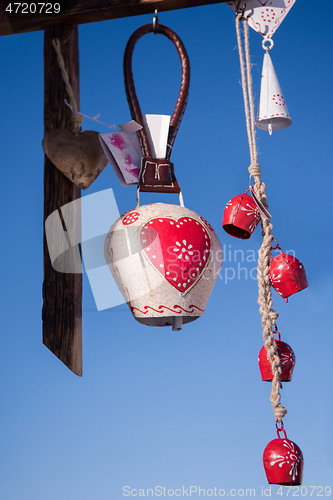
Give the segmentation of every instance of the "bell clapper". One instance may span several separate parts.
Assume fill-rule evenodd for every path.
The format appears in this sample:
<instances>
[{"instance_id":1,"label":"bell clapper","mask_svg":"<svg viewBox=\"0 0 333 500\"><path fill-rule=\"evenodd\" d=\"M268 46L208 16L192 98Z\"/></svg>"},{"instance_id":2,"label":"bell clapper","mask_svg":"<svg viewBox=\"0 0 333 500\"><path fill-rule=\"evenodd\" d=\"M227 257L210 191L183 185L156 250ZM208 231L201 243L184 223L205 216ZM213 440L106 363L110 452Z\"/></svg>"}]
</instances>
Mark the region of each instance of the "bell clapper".
<instances>
[{"instance_id":1,"label":"bell clapper","mask_svg":"<svg viewBox=\"0 0 333 500\"><path fill-rule=\"evenodd\" d=\"M172 331L180 331L182 328L182 316L174 316L173 319Z\"/></svg>"},{"instance_id":2,"label":"bell clapper","mask_svg":"<svg viewBox=\"0 0 333 500\"><path fill-rule=\"evenodd\" d=\"M270 135L272 135L272 125L271 120L268 125L269 136Z\"/></svg>"}]
</instances>

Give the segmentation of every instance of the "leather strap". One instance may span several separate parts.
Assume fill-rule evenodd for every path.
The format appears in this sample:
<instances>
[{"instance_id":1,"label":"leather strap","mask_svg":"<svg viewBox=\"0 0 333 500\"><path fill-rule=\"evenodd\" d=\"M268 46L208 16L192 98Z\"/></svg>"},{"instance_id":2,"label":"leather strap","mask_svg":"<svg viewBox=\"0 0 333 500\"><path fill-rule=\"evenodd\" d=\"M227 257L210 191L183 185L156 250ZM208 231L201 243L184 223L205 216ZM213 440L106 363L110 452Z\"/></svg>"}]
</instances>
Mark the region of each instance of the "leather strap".
<instances>
[{"instance_id":1,"label":"leather strap","mask_svg":"<svg viewBox=\"0 0 333 500\"><path fill-rule=\"evenodd\" d=\"M127 43L124 56L124 76L126 93L132 117L136 122L140 124L143 128L137 132L140 142L143 158L142 166L140 174L139 187L140 191L169 192L181 192L174 174L173 165L169 160L171 155L172 149L187 103L189 90L190 72L190 66L188 56L185 48L181 40L176 33L169 28L159 24L148 24L141 27L134 32ZM182 73L180 90L174 111L170 121L168 140L167 152L163 167L159 162L160 159L153 158L153 150L146 127L143 120L141 110L135 90L132 68L132 59L134 48L138 40L143 36L152 32L163 34L173 42L177 50L180 60ZM155 166L151 166L151 162L159 165L158 169L159 173L155 175ZM163 170L163 184L161 181L161 176ZM143 174L145 168L145 176Z\"/></svg>"},{"instance_id":2,"label":"leather strap","mask_svg":"<svg viewBox=\"0 0 333 500\"><path fill-rule=\"evenodd\" d=\"M149 157L143 157L141 167L139 181L139 191L179 193L180 189L174 174L174 165L167 159L160 159Z\"/></svg>"}]
</instances>

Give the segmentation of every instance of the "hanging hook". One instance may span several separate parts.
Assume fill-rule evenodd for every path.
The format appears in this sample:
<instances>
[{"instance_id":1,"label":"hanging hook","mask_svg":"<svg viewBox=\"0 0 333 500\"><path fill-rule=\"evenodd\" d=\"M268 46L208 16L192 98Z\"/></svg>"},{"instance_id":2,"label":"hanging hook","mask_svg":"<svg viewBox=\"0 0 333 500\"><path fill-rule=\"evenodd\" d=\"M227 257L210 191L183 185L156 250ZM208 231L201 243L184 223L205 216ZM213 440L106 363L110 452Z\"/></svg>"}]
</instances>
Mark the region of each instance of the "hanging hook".
<instances>
[{"instance_id":1,"label":"hanging hook","mask_svg":"<svg viewBox=\"0 0 333 500\"><path fill-rule=\"evenodd\" d=\"M156 28L158 24L158 9L155 9L155 17L153 19L153 31L155 35L157 34L156 29Z\"/></svg>"},{"instance_id":2,"label":"hanging hook","mask_svg":"<svg viewBox=\"0 0 333 500\"><path fill-rule=\"evenodd\" d=\"M272 250L274 250L279 249L282 253L282 251L276 239L274 238L273 240L275 243L274 247L272 244L271 249Z\"/></svg>"},{"instance_id":3,"label":"hanging hook","mask_svg":"<svg viewBox=\"0 0 333 500\"><path fill-rule=\"evenodd\" d=\"M279 430L283 430L284 428L284 424L282 420L280 421L281 422L276 421L276 428L279 432ZM278 425L280 423L280 428Z\"/></svg>"},{"instance_id":4,"label":"hanging hook","mask_svg":"<svg viewBox=\"0 0 333 500\"><path fill-rule=\"evenodd\" d=\"M274 41L270 38L264 38L262 41L262 47L267 53L272 49L274 45ZM268 45L265 44L268 43Z\"/></svg>"},{"instance_id":5,"label":"hanging hook","mask_svg":"<svg viewBox=\"0 0 333 500\"><path fill-rule=\"evenodd\" d=\"M239 0L236 7L236 16L240 14L241 14L240 20L244 20L245 19L244 15L246 8L246 3L243 3L243 5L240 9L241 0Z\"/></svg>"}]
</instances>

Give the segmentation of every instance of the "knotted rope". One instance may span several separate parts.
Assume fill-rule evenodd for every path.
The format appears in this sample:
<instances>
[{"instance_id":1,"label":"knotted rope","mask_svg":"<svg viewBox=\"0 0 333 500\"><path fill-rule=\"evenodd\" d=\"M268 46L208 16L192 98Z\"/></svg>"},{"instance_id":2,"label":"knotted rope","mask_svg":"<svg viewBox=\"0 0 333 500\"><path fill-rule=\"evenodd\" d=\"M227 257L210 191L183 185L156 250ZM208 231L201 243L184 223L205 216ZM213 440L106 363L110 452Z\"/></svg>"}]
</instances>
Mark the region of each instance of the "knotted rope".
<instances>
[{"instance_id":1,"label":"knotted rope","mask_svg":"<svg viewBox=\"0 0 333 500\"><path fill-rule=\"evenodd\" d=\"M272 291L269 276L269 267L271 250L274 237L272 233L273 227L269 219L261 213L261 220L263 240L259 253L257 273L258 280L259 298L258 297L259 310L262 317L263 337L265 347L272 369L273 376L271 393L270 398L274 410L274 414L277 422L281 422L287 411L280 403L281 396L280 391L281 382L280 378L281 372L281 363L277 352L273 329L279 314L273 308ZM256 142L255 122L254 101L253 96L249 40L248 23L242 13L236 15L236 30L241 72L241 78L244 101L247 134L249 145L251 162L249 169L250 178L254 177L254 189L258 197L266 208L268 209L265 183L261 181L261 174L260 167L258 163L258 156ZM243 19L244 32L245 62L240 29L240 20Z\"/></svg>"},{"instance_id":2,"label":"knotted rope","mask_svg":"<svg viewBox=\"0 0 333 500\"><path fill-rule=\"evenodd\" d=\"M79 135L81 131L81 124L83 121L83 115L79 112L72 88L69 81L69 77L66 69L64 60L61 53L61 45L59 39L52 39L52 44L57 54L57 58L58 62L66 88L67 93L69 98L72 111L71 116L71 132L75 135Z\"/></svg>"}]
</instances>

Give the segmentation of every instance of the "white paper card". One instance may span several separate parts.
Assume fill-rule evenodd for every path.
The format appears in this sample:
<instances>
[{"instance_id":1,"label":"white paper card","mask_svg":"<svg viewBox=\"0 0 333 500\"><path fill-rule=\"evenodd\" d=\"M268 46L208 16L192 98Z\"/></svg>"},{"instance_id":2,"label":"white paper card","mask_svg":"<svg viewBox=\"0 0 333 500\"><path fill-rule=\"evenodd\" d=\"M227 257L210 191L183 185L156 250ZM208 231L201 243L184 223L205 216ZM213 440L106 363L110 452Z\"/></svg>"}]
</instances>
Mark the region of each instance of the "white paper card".
<instances>
[{"instance_id":1,"label":"white paper card","mask_svg":"<svg viewBox=\"0 0 333 500\"><path fill-rule=\"evenodd\" d=\"M122 132L123 131L127 133L132 133L142 129L142 126L135 121L136 120L131 120L131 121L127 123L122 125L118 125Z\"/></svg>"},{"instance_id":2,"label":"white paper card","mask_svg":"<svg viewBox=\"0 0 333 500\"><path fill-rule=\"evenodd\" d=\"M159 158L165 158L166 154L168 136L169 132L169 126L171 117L168 115L158 115L146 114L148 115L143 115L143 117L151 142L153 146L154 153L154 157Z\"/></svg>"},{"instance_id":3,"label":"white paper card","mask_svg":"<svg viewBox=\"0 0 333 500\"><path fill-rule=\"evenodd\" d=\"M112 132L104 134L99 134L100 143L106 156L122 186L137 184L140 170L142 153L138 137L136 132L128 133L122 130L119 132Z\"/></svg>"}]
</instances>

